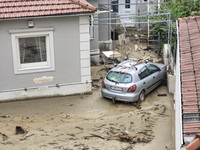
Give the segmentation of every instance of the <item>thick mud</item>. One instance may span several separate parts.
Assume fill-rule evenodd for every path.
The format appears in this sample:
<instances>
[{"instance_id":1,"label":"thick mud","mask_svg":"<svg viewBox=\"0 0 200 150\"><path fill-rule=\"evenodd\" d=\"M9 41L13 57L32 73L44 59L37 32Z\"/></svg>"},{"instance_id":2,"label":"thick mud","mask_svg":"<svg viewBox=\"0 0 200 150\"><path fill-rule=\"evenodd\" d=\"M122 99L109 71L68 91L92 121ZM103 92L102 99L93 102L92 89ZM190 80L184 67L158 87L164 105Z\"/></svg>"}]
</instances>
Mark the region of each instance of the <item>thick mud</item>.
<instances>
[{"instance_id":1,"label":"thick mud","mask_svg":"<svg viewBox=\"0 0 200 150\"><path fill-rule=\"evenodd\" d=\"M88 149L93 150L103 150L107 149L112 150L120 149L127 150L145 150L147 149L162 150L174 149L173 132L173 118L174 114L173 105L173 96L167 92L166 86L161 86L147 96L145 101L139 104L135 103L133 104L129 103L117 102L114 105L111 100L102 98L100 91L99 82L96 82L94 87L93 94L87 95L81 95L32 100L4 103L0 103L0 145L1 149L11 150L13 149L18 150L45 149L52 150L56 149L65 150L72 150L77 149L84 150ZM21 134L16 134L16 127L21 127L25 132ZM158 94L165 94L165 96L158 96Z\"/></svg>"}]
</instances>

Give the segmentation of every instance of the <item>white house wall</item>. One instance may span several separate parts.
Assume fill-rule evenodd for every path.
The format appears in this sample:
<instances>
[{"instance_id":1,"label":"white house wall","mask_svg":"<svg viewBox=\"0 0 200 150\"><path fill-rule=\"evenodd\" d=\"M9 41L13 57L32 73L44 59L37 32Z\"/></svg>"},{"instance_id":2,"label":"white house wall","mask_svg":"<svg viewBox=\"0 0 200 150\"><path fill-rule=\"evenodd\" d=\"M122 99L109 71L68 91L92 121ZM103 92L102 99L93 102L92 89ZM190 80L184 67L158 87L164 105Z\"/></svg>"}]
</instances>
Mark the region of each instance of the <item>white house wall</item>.
<instances>
[{"instance_id":1,"label":"white house wall","mask_svg":"<svg viewBox=\"0 0 200 150\"><path fill-rule=\"evenodd\" d=\"M120 19L121 23L125 25L126 26L130 26L134 27L136 25L131 22L135 22L136 21L135 19L131 19L131 16L129 15L134 14L138 13L136 11L136 7L138 6L134 5L130 5L130 8L126 8L124 7L126 6L121 4L125 4L125 0L118 0L119 5L118 9L118 13L120 17L125 17L127 18ZM134 0L130 0L130 3L135 3L138 1Z\"/></svg>"},{"instance_id":2,"label":"white house wall","mask_svg":"<svg viewBox=\"0 0 200 150\"><path fill-rule=\"evenodd\" d=\"M19 30L24 29L28 29L27 23L28 19L0 21L0 63L5 65L1 65L0 70L1 74L0 79L0 101L31 98L40 97L44 97L62 95L66 95L78 93L82 93L91 91L90 66L90 57L89 52L90 48L89 33L89 27L88 16L83 16L79 18L79 16L73 17L63 17L51 18L33 19L35 29L46 28L54 28L53 34L54 44L54 50L55 70L51 71L42 72L34 73L18 74L14 74L13 62L12 53L11 35L8 31L15 29ZM39 79L43 82L34 82Z\"/></svg>"}]
</instances>

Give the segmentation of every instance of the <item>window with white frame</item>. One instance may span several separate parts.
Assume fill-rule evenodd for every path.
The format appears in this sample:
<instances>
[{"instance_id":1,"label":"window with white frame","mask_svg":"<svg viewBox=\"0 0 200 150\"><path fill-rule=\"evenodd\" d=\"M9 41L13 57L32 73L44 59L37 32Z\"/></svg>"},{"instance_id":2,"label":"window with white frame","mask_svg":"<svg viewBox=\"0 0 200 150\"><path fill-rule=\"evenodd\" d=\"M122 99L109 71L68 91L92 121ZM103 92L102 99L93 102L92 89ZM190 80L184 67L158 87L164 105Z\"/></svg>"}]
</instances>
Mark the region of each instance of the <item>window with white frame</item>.
<instances>
[{"instance_id":1,"label":"window with white frame","mask_svg":"<svg viewBox=\"0 0 200 150\"><path fill-rule=\"evenodd\" d=\"M12 41L13 60L14 62L14 73L17 74L29 73L38 72L50 71L55 70L54 54L53 35L53 28L47 29L35 29L15 30L10 30Z\"/></svg>"}]
</instances>

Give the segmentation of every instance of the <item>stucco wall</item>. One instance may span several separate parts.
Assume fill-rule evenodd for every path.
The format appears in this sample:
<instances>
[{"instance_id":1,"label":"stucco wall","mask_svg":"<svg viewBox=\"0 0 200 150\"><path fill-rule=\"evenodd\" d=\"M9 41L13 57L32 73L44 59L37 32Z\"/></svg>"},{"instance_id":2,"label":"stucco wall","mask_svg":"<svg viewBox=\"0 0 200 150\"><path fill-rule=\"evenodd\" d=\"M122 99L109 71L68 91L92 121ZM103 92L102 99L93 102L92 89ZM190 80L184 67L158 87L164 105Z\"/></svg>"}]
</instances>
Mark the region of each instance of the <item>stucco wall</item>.
<instances>
[{"instance_id":1,"label":"stucco wall","mask_svg":"<svg viewBox=\"0 0 200 150\"><path fill-rule=\"evenodd\" d=\"M35 73L20 74L14 75L13 61L11 41L11 36L8 30L19 29L28 29L27 23L27 19L10 20L0 21L0 65L1 63L0 72L1 72L0 79L0 90L7 90L12 89L33 87L37 86L50 85L65 83L81 82L81 73L80 64L81 66L80 57L80 46L79 17L64 17L52 18L32 19L34 22L34 28L45 28L54 27L53 35L54 41L55 65L55 71ZM38 83L34 83L33 79L43 77L45 76L54 78L50 82Z\"/></svg>"}]
</instances>

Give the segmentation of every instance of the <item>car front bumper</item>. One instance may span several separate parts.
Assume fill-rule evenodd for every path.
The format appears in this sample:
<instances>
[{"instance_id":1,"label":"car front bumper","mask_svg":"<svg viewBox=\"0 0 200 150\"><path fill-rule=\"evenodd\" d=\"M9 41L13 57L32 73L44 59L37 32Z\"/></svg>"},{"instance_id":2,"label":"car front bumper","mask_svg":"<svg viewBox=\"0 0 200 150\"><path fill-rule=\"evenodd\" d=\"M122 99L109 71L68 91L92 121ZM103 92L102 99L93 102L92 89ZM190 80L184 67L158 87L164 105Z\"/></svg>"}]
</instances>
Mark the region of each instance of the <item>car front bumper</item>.
<instances>
[{"instance_id":1,"label":"car front bumper","mask_svg":"<svg viewBox=\"0 0 200 150\"><path fill-rule=\"evenodd\" d=\"M101 91L103 97L111 99L114 99L118 101L133 102L138 101L139 97L139 94L137 93L123 93L113 92L108 90L104 88L102 88Z\"/></svg>"}]
</instances>

